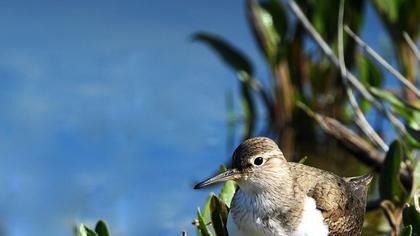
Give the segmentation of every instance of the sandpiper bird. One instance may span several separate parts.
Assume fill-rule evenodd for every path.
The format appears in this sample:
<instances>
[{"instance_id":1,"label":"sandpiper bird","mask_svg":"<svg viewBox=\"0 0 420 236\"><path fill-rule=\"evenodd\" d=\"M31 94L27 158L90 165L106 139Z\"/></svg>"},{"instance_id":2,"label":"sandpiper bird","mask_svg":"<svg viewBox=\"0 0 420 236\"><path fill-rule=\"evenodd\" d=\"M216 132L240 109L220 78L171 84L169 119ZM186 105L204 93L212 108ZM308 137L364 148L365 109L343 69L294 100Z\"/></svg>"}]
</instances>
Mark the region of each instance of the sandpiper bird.
<instances>
[{"instance_id":1,"label":"sandpiper bird","mask_svg":"<svg viewBox=\"0 0 420 236\"><path fill-rule=\"evenodd\" d=\"M361 234L366 202L368 185L373 177L369 174L357 177L343 178L329 172L297 163L287 162L278 146L271 139L263 137L258 137L247 140L238 146L233 155L233 168L198 184L193 188L198 189L214 183L230 180L235 180L239 186L232 201L227 223L228 232L230 236L312 236L335 235L346 235L353 236Z\"/></svg>"}]
</instances>

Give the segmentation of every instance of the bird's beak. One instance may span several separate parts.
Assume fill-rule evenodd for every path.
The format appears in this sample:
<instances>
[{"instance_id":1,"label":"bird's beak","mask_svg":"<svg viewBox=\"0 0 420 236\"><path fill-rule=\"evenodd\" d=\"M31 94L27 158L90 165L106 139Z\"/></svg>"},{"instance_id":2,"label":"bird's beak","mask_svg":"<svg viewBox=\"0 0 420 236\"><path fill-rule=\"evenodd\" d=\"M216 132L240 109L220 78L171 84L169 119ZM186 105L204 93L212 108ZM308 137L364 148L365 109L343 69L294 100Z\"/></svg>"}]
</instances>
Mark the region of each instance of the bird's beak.
<instances>
[{"instance_id":1,"label":"bird's beak","mask_svg":"<svg viewBox=\"0 0 420 236\"><path fill-rule=\"evenodd\" d=\"M236 169L230 169L226 171L221 173L202 182L201 182L194 186L194 189L200 189L209 185L213 184L230 180L234 180L239 178L240 176L240 172Z\"/></svg>"}]
</instances>

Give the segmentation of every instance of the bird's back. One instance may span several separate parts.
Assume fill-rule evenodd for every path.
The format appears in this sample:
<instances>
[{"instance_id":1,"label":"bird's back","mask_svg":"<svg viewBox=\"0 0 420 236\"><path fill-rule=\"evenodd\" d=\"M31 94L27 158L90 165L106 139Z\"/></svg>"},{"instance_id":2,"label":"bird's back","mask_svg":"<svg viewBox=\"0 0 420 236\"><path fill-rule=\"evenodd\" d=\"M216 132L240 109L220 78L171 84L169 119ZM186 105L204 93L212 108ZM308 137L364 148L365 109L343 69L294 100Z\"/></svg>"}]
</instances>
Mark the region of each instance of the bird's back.
<instances>
[{"instance_id":1,"label":"bird's back","mask_svg":"<svg viewBox=\"0 0 420 236\"><path fill-rule=\"evenodd\" d=\"M342 178L329 172L297 163L290 163L290 167L295 179L299 184L308 197L314 198L316 203L317 208L321 211L325 222L329 228L329 235L360 235L363 223L363 219L365 211L367 190L372 177L370 174L358 177Z\"/></svg>"}]
</instances>

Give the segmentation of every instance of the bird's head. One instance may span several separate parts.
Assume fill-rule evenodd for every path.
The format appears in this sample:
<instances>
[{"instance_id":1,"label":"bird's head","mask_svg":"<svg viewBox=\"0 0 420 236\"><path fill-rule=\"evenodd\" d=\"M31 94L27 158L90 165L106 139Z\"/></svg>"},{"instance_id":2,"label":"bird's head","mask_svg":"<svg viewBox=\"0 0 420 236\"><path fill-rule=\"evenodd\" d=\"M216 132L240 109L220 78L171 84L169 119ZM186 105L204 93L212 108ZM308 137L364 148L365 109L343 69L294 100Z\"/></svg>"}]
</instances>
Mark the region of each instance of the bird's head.
<instances>
[{"instance_id":1,"label":"bird's head","mask_svg":"<svg viewBox=\"0 0 420 236\"><path fill-rule=\"evenodd\" d=\"M197 184L194 188L199 189L215 183L217 183L229 180L233 180L237 182L242 191L254 192L268 188L274 184L273 180L277 182L285 177L289 176L289 171L288 164L277 144L271 139L264 137L256 137L245 141L237 147L233 154L233 168Z\"/></svg>"}]
</instances>

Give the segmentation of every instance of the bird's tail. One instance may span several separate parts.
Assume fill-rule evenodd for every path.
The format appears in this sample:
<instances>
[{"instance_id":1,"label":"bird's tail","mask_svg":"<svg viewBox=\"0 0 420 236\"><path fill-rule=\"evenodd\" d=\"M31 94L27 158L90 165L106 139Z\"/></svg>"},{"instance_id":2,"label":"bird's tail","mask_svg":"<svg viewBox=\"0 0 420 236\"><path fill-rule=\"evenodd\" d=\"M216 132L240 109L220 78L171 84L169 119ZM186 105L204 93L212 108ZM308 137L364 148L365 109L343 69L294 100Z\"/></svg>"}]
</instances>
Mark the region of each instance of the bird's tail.
<instances>
[{"instance_id":1,"label":"bird's tail","mask_svg":"<svg viewBox=\"0 0 420 236\"><path fill-rule=\"evenodd\" d=\"M369 183L372 181L374 174L371 172L364 175L360 176L346 178L346 181L349 182L352 188L355 195L356 196L364 203L366 203L367 194L368 188Z\"/></svg>"},{"instance_id":2,"label":"bird's tail","mask_svg":"<svg viewBox=\"0 0 420 236\"><path fill-rule=\"evenodd\" d=\"M351 185L360 186L368 186L369 184L373 178L374 174L371 172L366 174L365 175L353 177L346 178L346 179Z\"/></svg>"}]
</instances>

